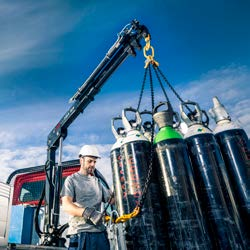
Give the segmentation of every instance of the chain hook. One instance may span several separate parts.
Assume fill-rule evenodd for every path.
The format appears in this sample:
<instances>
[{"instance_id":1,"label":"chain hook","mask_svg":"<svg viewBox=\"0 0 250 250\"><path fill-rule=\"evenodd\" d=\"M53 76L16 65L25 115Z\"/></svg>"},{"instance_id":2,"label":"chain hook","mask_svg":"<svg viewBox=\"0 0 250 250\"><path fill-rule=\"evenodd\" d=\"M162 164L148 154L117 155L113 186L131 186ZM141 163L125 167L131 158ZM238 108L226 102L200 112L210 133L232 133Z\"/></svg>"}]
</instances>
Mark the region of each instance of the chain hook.
<instances>
[{"instance_id":1,"label":"chain hook","mask_svg":"<svg viewBox=\"0 0 250 250\"><path fill-rule=\"evenodd\" d=\"M147 68L148 67L150 63L154 66L157 67L159 66L159 63L155 60L154 59L154 48L151 46L150 41L150 36L149 33L145 39L146 44L145 45L143 49L143 52L144 56L146 59L144 68ZM146 52L150 50L151 48L151 55L148 55Z\"/></svg>"}]
</instances>

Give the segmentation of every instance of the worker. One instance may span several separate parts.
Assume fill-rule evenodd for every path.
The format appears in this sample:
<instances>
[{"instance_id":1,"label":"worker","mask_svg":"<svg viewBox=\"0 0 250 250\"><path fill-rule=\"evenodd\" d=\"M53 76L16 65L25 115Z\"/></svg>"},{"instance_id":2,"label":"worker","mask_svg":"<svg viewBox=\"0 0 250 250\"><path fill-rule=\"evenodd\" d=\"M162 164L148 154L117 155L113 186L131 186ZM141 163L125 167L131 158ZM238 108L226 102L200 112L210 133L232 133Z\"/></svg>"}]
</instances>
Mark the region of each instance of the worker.
<instances>
[{"instance_id":1,"label":"worker","mask_svg":"<svg viewBox=\"0 0 250 250\"><path fill-rule=\"evenodd\" d=\"M61 192L62 202L62 209L71 216L69 223L68 233L67 234L70 239L68 250L78 250L86 249L90 250L95 249L109 250L110 247L105 226L103 223L103 214L101 211L102 202L108 202L113 203L112 192L106 188L94 174L96 162L100 157L99 153L96 147L92 145L86 145L81 148L79 153L80 163L80 170L77 172L67 177L65 181Z\"/></svg>"}]
</instances>

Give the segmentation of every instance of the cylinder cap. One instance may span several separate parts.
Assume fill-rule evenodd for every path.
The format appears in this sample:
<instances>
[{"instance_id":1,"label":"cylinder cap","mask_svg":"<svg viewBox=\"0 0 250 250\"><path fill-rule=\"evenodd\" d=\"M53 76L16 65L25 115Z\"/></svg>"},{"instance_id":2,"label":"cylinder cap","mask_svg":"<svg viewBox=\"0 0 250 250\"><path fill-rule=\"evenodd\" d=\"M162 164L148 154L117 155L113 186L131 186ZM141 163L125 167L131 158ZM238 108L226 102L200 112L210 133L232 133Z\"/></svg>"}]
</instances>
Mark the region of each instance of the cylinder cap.
<instances>
[{"instance_id":1,"label":"cylinder cap","mask_svg":"<svg viewBox=\"0 0 250 250\"><path fill-rule=\"evenodd\" d=\"M213 101L214 107L209 110L209 113L210 115L215 121L217 123L223 120L226 120L231 121L231 119L228 113L223 104L221 104L218 98L219 97L215 97L217 96L213 97Z\"/></svg>"}]
</instances>

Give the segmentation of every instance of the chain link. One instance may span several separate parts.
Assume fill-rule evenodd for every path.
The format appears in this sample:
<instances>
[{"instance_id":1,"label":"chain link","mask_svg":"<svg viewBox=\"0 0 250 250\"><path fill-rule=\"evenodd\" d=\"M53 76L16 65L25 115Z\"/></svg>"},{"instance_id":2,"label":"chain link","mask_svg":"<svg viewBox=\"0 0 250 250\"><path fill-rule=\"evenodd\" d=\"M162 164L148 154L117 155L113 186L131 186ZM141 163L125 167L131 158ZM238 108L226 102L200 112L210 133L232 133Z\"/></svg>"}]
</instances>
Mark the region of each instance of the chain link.
<instances>
[{"instance_id":1,"label":"chain link","mask_svg":"<svg viewBox=\"0 0 250 250\"><path fill-rule=\"evenodd\" d=\"M146 59L144 68L146 68L151 64L157 67L159 66L159 64L154 58L154 48L151 46L150 41L150 35L148 35L145 39L146 44L145 45L143 49L144 56ZM151 55L148 55L146 52L147 50L148 52L151 48Z\"/></svg>"}]
</instances>

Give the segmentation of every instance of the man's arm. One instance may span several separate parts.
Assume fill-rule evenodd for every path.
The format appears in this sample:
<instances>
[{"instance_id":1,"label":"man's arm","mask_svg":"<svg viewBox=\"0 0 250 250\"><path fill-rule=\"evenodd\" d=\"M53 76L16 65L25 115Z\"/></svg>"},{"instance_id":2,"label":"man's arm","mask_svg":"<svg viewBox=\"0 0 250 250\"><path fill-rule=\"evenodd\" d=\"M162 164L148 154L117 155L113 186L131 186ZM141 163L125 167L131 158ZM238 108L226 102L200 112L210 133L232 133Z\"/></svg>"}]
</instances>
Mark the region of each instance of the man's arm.
<instances>
[{"instance_id":1,"label":"man's arm","mask_svg":"<svg viewBox=\"0 0 250 250\"><path fill-rule=\"evenodd\" d=\"M62 199L62 207L65 212L71 215L76 216L83 217L87 220L89 220L95 225L96 225L100 224L103 216L103 214L95 210L95 208L88 208L90 207L83 208L79 207L73 203L73 198L69 196L63 196Z\"/></svg>"},{"instance_id":2,"label":"man's arm","mask_svg":"<svg viewBox=\"0 0 250 250\"><path fill-rule=\"evenodd\" d=\"M85 208L78 207L78 206L73 203L73 198L69 196L63 196L62 199L62 207L63 211L69 214L74 216L78 216L81 217L85 209Z\"/></svg>"}]
</instances>

